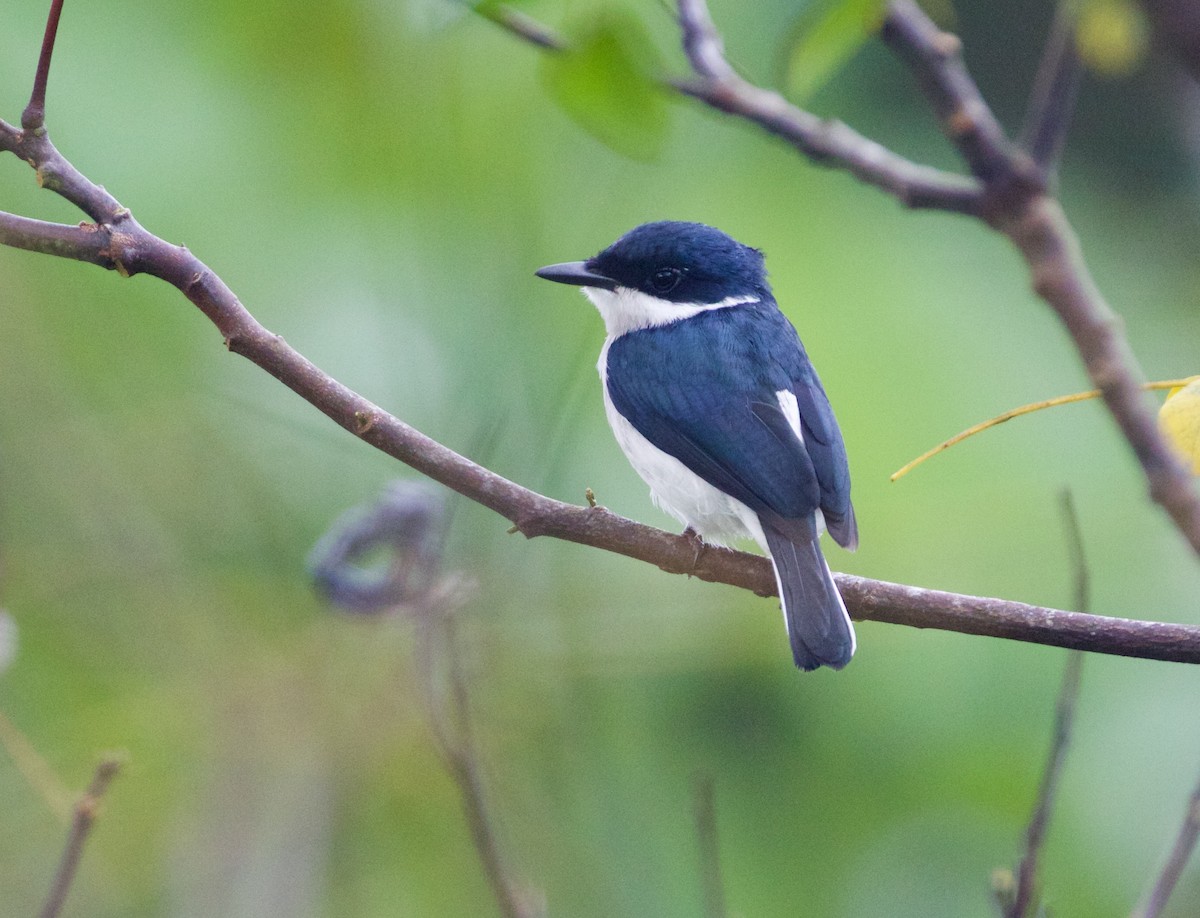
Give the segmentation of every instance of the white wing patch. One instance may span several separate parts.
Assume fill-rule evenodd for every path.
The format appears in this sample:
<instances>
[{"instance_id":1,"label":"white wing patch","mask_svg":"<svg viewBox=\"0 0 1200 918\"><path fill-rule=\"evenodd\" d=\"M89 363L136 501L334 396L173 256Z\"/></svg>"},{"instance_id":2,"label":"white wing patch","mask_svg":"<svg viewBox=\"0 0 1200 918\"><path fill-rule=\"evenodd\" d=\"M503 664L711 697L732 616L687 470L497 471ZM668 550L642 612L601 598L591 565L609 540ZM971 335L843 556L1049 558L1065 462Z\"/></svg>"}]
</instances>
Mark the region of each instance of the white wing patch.
<instances>
[{"instance_id":1,"label":"white wing patch","mask_svg":"<svg viewBox=\"0 0 1200 918\"><path fill-rule=\"evenodd\" d=\"M801 425L797 398L791 390L778 390L776 396L781 410L799 441L804 444L804 438ZM825 531L826 527L823 512L819 507L815 512L817 528L819 532Z\"/></svg>"},{"instance_id":2,"label":"white wing patch","mask_svg":"<svg viewBox=\"0 0 1200 918\"><path fill-rule=\"evenodd\" d=\"M781 410L793 431L802 444L804 442L797 399L793 392L785 389L775 392Z\"/></svg>"}]
</instances>

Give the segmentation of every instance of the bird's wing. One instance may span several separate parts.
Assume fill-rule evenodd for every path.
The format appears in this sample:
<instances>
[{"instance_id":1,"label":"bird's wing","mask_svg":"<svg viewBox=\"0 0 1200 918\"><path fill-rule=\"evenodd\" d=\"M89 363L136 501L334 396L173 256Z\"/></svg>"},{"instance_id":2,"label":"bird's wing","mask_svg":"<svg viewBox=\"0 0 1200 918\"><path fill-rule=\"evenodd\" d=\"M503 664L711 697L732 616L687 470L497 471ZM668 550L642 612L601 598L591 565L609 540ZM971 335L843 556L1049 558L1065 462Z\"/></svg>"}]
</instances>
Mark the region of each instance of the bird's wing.
<instances>
[{"instance_id":1,"label":"bird's wing","mask_svg":"<svg viewBox=\"0 0 1200 918\"><path fill-rule=\"evenodd\" d=\"M829 533L839 545L853 551L858 543L857 524L850 496L850 480L848 463L842 436L831 406L819 379L810 362L805 357L789 368L790 390L796 397L803 437L820 487L821 507Z\"/></svg>"},{"instance_id":2,"label":"bird's wing","mask_svg":"<svg viewBox=\"0 0 1200 918\"><path fill-rule=\"evenodd\" d=\"M822 505L822 483L810 454L780 408L777 392L793 387L782 371L804 359L793 329L772 305L769 312L745 306L706 312L679 323L626 333L609 344L605 379L613 405L650 443L676 458L710 484L746 504L757 513L782 521L801 521L808 528L815 510ZM781 361L775 352L784 348L778 337L785 329L797 356ZM768 322L765 328L747 328L747 323Z\"/></svg>"}]
</instances>

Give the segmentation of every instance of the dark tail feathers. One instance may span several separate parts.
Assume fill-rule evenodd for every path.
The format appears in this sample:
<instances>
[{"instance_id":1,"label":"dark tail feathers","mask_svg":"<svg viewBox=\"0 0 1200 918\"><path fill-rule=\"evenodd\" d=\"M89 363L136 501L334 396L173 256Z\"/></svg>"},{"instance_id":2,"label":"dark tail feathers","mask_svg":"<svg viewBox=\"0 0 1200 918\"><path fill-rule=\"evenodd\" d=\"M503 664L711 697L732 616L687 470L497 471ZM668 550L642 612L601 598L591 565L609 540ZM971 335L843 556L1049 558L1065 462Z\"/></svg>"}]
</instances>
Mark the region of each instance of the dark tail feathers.
<instances>
[{"instance_id":1,"label":"dark tail feathers","mask_svg":"<svg viewBox=\"0 0 1200 918\"><path fill-rule=\"evenodd\" d=\"M785 619L795 662L800 669L810 671L823 665L840 670L849 662L855 651L855 636L850 620L816 538L793 540L769 526L763 526L773 562Z\"/></svg>"}]
</instances>

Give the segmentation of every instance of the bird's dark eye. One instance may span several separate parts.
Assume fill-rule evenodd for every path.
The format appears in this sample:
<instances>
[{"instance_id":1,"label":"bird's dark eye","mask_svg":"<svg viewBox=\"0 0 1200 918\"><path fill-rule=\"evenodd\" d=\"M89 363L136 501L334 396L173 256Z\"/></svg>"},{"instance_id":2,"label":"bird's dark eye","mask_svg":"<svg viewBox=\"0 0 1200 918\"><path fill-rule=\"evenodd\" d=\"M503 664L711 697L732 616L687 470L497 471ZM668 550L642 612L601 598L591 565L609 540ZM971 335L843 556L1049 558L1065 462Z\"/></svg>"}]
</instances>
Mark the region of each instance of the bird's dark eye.
<instances>
[{"instance_id":1,"label":"bird's dark eye","mask_svg":"<svg viewBox=\"0 0 1200 918\"><path fill-rule=\"evenodd\" d=\"M660 269L654 272L649 279L649 283L654 292L661 294L669 293L678 285L684 273L678 268L669 267Z\"/></svg>"}]
</instances>

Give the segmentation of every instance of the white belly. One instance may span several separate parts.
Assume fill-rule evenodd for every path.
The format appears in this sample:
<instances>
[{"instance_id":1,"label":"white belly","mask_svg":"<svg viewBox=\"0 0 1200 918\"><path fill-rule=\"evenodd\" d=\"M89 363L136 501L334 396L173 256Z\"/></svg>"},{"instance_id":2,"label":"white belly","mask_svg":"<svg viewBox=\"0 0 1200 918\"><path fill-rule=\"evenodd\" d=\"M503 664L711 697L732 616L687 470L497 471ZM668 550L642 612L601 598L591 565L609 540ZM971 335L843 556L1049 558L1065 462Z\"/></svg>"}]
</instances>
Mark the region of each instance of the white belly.
<instances>
[{"instance_id":1,"label":"white belly","mask_svg":"<svg viewBox=\"0 0 1200 918\"><path fill-rule=\"evenodd\" d=\"M731 539L751 537L766 551L765 538L756 514L748 506L714 487L687 468L682 462L654 446L614 407L607 388L607 363L608 345L607 341L601 353L599 365L606 415L618 444L635 470L649 486L652 500L661 509L711 542L721 544Z\"/></svg>"}]
</instances>

